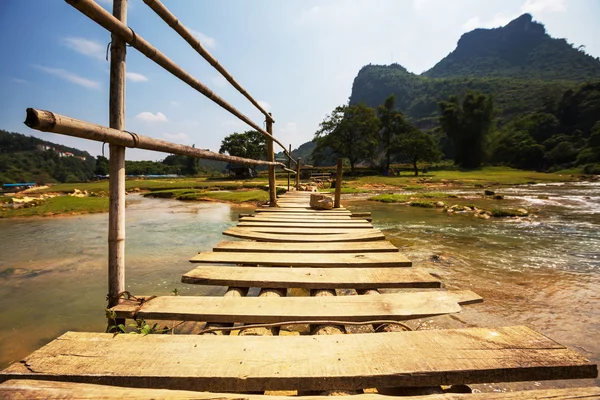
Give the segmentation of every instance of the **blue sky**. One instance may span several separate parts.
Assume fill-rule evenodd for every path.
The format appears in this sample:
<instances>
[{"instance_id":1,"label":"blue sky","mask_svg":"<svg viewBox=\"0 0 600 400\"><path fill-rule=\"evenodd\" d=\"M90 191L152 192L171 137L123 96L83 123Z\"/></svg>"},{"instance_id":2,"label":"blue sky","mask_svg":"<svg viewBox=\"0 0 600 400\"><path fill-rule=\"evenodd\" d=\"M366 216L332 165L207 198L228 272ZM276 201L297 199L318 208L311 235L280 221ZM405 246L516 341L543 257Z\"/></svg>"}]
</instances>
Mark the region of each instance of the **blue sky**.
<instances>
[{"instance_id":1,"label":"blue sky","mask_svg":"<svg viewBox=\"0 0 600 400\"><path fill-rule=\"evenodd\" d=\"M195 32L205 46L253 96L272 112L275 118L274 133L282 142L295 148L313 137L318 125L335 106L348 102L354 77L363 65L399 63L412 72L421 73L452 51L461 35L475 28L501 26L525 12L544 24L551 35L584 47L594 57L600 57L600 1L596 0L364 0L360 1L346 0L164 0L164 4L189 28ZM0 55L0 128L35 136L100 154L101 143L30 130L23 123L26 107L40 108L103 125L108 125L108 98L109 64L105 59L106 46L110 40L110 34L63 1L57 0L0 0ZM223 138L233 132L242 132L250 128L131 48L128 52L126 128L140 134L217 151ZM261 124L264 118L246 99L229 86L223 78L140 0L129 0L128 23L135 31L245 114ZM165 154L128 149L127 159L163 159ZM112 0L96 0L110 12Z\"/></svg>"}]
</instances>

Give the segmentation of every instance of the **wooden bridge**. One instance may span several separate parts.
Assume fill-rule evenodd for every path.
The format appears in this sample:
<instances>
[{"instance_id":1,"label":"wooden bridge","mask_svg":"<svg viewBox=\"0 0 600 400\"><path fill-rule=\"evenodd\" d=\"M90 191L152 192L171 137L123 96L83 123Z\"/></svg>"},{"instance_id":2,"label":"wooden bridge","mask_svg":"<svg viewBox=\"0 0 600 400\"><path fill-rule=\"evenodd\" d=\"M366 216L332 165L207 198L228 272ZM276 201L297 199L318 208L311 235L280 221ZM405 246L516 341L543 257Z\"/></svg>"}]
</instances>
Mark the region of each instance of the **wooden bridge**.
<instances>
[{"instance_id":1,"label":"wooden bridge","mask_svg":"<svg viewBox=\"0 0 600 400\"><path fill-rule=\"evenodd\" d=\"M388 395L407 395L407 399L447 400L600 398L600 387L501 393L452 393L457 390L468 391L464 385L481 383L596 378L598 366L540 333L523 326L414 331L406 321L459 313L463 306L474 306L483 300L474 292L444 290L439 279L415 267L371 223L370 213L354 213L340 206L342 160L338 160L334 210L318 211L309 208L309 193L289 192L277 199L275 167L295 174L298 189L300 164L273 135L274 118L253 99L168 9L157 0L142 0L265 115L266 130L230 105L126 25L127 0L114 0L112 15L92 0L65 0L69 4L112 33L109 128L42 110L28 109L26 124L34 129L110 143L110 197L108 251L108 300L118 324L128 319L184 322L196 329L185 334L127 334L68 332L0 372L0 399L67 399L124 398L290 400L299 397L314 399L333 393L357 400L386 400ZM210 252L198 254L189 261L199 264L181 278L187 284L227 286L225 296L153 296L137 293L125 299L125 150L126 146L241 164L267 165L269 170L269 206L256 209L253 215L241 217L238 224L222 233L241 240L222 241ZM159 140L124 130L125 63L127 44L268 138L266 160L243 159ZM274 142L281 146L289 160L288 167L274 160ZM380 294L379 289L394 289L397 293Z\"/></svg>"},{"instance_id":2,"label":"wooden bridge","mask_svg":"<svg viewBox=\"0 0 600 400\"><path fill-rule=\"evenodd\" d=\"M336 392L362 399L384 399L383 395L424 388L437 394L414 396L408 398L433 399L588 398L600 398L600 388L534 391L499 394L456 394L446 387L479 383L527 381L597 377L596 365L545 336L524 326L411 331L406 320L459 313L462 307L483 301L474 292L444 290L438 278L411 266L411 262L365 219L343 208L319 212L308 207L308 193L294 192L281 196L278 208L258 208L253 216L242 216L236 227L229 228L223 234L251 240L221 242L210 252L202 252L189 260L200 265L182 276L183 283L228 286L225 296L137 296L113 307L117 317L167 321L202 321L200 335L140 335L69 332L1 372L0 398L29 398L139 398L258 399L260 392L273 396L313 396ZM405 290L398 293L379 294L381 288ZM259 288L258 295L248 296L249 288Z\"/></svg>"}]
</instances>

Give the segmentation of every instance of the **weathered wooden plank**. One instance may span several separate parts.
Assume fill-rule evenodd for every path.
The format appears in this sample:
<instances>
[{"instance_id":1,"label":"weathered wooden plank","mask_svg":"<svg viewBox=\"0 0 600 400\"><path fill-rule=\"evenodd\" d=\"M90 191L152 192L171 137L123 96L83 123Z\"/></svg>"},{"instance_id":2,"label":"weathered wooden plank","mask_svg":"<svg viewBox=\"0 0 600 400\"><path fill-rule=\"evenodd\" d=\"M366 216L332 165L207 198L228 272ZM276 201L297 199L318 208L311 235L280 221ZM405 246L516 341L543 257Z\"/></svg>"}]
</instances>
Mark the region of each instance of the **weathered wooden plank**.
<instances>
[{"instance_id":1,"label":"weathered wooden plank","mask_svg":"<svg viewBox=\"0 0 600 400\"><path fill-rule=\"evenodd\" d=\"M282 221L242 221L236 226L241 227L277 227L300 228L309 228L313 229L330 228L357 229L364 229L373 228L372 224L367 222L336 222L332 221L324 222L325 221L317 222L304 222Z\"/></svg>"},{"instance_id":2,"label":"weathered wooden plank","mask_svg":"<svg viewBox=\"0 0 600 400\"><path fill-rule=\"evenodd\" d=\"M376 252L397 252L400 250L389 242L381 240L381 241L347 243L343 242L321 243L322 242L308 243L288 243L284 244L264 242L234 241L222 241L212 249L216 252L244 252L293 253L333 253L337 254L341 253Z\"/></svg>"},{"instance_id":3,"label":"weathered wooden plank","mask_svg":"<svg viewBox=\"0 0 600 400\"><path fill-rule=\"evenodd\" d=\"M161 296L150 299L141 305L135 301L125 301L112 308L116 313L118 318L141 318L153 320L176 320L230 323L265 323L308 320L315 321L338 320L346 321L395 320L405 320L460 312L460 306L447 292L441 291L384 294L377 296L339 296L323 299L312 297L285 297L273 298L249 297L239 298L214 296Z\"/></svg>"},{"instance_id":4,"label":"weathered wooden plank","mask_svg":"<svg viewBox=\"0 0 600 400\"><path fill-rule=\"evenodd\" d=\"M354 266L361 267L412 267L411 261L402 254L398 252L394 253L367 253L335 254L334 256L326 257L321 254L309 253L300 255L296 253L252 253L230 252L202 252L188 260L193 263L222 263L248 265L261 265L305 267L311 266L318 267L350 267Z\"/></svg>"},{"instance_id":5,"label":"weathered wooden plank","mask_svg":"<svg viewBox=\"0 0 600 400\"><path fill-rule=\"evenodd\" d=\"M354 268L350 269L328 268L280 268L258 267L253 268L241 267L201 266L183 274L182 283L223 286L275 288L337 289L345 288L365 289L380 288L437 288L441 287L441 282L425 271L413 268ZM455 297L455 301L460 304L459 300L463 300L466 296L462 298Z\"/></svg>"},{"instance_id":6,"label":"weathered wooden plank","mask_svg":"<svg viewBox=\"0 0 600 400\"><path fill-rule=\"evenodd\" d=\"M309 221L357 221L349 215L313 215L309 214L289 213L262 213L255 216L248 216L240 218L240 220L293 220L295 219Z\"/></svg>"},{"instance_id":7,"label":"weathered wooden plank","mask_svg":"<svg viewBox=\"0 0 600 400\"><path fill-rule=\"evenodd\" d=\"M353 215L350 211L342 208L338 209L326 210L316 210L309 207L302 208L284 207L275 207L273 208L257 208L254 212L263 213L302 213L319 215L320 214L348 215Z\"/></svg>"},{"instance_id":8,"label":"weathered wooden plank","mask_svg":"<svg viewBox=\"0 0 600 400\"><path fill-rule=\"evenodd\" d=\"M100 333L68 332L17 363L12 364L0 374L2 380L20 378L46 379L125 386L232 392L275 390L306 390L359 389L373 387L427 386L494 382L535 381L553 379L596 378L597 366L567 348L524 326L492 328L479 328L370 334L367 341L364 335L256 337L177 335L116 335ZM352 297L380 297L376 296L347 296Z\"/></svg>"},{"instance_id":9,"label":"weathered wooden plank","mask_svg":"<svg viewBox=\"0 0 600 400\"><path fill-rule=\"evenodd\" d=\"M322 235L345 234L365 234L371 232L382 232L372 228L357 228L350 230L343 228L301 228L279 227L235 227L240 230L244 230L249 232L270 233L284 235L288 234L291 235Z\"/></svg>"},{"instance_id":10,"label":"weathered wooden plank","mask_svg":"<svg viewBox=\"0 0 600 400\"><path fill-rule=\"evenodd\" d=\"M39 400L94 400L99 399L120 400L124 399L133 400L161 399L166 400L180 399L185 400L298 400L298 396L282 396L204 392L177 390L137 388L99 385L93 384L23 379L21 380L13 379L0 384L0 398L7 400L20 400L24 399ZM490 393L458 394L453 393L418 396L402 396L401 400L528 400L532 399L543 400L557 400L596 399L600 398L600 387L586 387L584 388L550 389L500 393L494 392ZM370 393L347 396L336 396L336 400L390 400L390 396ZM302 396L302 400L331 400L330 396L314 396Z\"/></svg>"},{"instance_id":11,"label":"weathered wooden plank","mask_svg":"<svg viewBox=\"0 0 600 400\"><path fill-rule=\"evenodd\" d=\"M259 241L278 242L358 242L384 240L385 236L379 231L372 229L367 232L355 232L358 230L353 230L353 232L342 234L305 235L303 234L286 234L268 233L252 231L242 228L231 227L224 231L223 234L228 236Z\"/></svg>"}]
</instances>

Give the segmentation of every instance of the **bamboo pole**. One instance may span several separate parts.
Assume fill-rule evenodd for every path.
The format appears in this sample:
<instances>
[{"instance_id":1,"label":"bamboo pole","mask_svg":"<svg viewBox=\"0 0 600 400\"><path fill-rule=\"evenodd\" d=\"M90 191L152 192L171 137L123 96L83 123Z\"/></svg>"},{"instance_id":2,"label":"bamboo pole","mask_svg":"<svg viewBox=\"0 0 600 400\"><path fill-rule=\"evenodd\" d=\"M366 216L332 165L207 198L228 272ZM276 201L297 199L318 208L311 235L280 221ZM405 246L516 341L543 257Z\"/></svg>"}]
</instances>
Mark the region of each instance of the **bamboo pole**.
<instances>
[{"instance_id":1,"label":"bamboo pole","mask_svg":"<svg viewBox=\"0 0 600 400\"><path fill-rule=\"evenodd\" d=\"M158 0L143 0L147 5L186 41L207 61L229 82L259 110L265 115L266 119L274 122L272 115L265 110L234 78L202 45L200 41L179 21L177 17L173 14Z\"/></svg>"},{"instance_id":2,"label":"bamboo pole","mask_svg":"<svg viewBox=\"0 0 600 400\"><path fill-rule=\"evenodd\" d=\"M287 190L289 193L290 189L290 175L291 161L288 157L287 170ZM289 146L289 152L291 155L291 143Z\"/></svg>"},{"instance_id":3,"label":"bamboo pole","mask_svg":"<svg viewBox=\"0 0 600 400\"><path fill-rule=\"evenodd\" d=\"M287 156L290 157L287 150L283 144L272 136L249 118L216 94L166 56L126 25L115 18L103 8L92 0L64 0L69 4L100 25L110 32L119 36L129 44L150 59L181 80L204 95L217 104L228 111L242 121L279 145Z\"/></svg>"},{"instance_id":4,"label":"bamboo pole","mask_svg":"<svg viewBox=\"0 0 600 400\"><path fill-rule=\"evenodd\" d=\"M109 149L110 153L109 172L109 217L108 240L108 294L109 302L108 307L114 307L120 302L119 294L125 290L125 146L110 143ZM126 46L124 41L113 33L111 40L110 84L109 103L109 127L118 130L125 130L125 90L126 68ZM127 0L113 0L113 15L123 23L126 23L127 11Z\"/></svg>"},{"instance_id":5,"label":"bamboo pole","mask_svg":"<svg viewBox=\"0 0 600 400\"><path fill-rule=\"evenodd\" d=\"M269 191L269 207L277 207L276 186L275 166L269 166L268 169ZM274 151L273 140L267 139L267 161L274 162ZM273 128L273 122L270 120L266 120L266 129L268 133L272 136Z\"/></svg>"},{"instance_id":6,"label":"bamboo pole","mask_svg":"<svg viewBox=\"0 0 600 400\"><path fill-rule=\"evenodd\" d=\"M339 158L337 161L336 181L335 191L334 208L340 208L341 206L341 187L342 183L343 165L343 159Z\"/></svg>"},{"instance_id":7,"label":"bamboo pole","mask_svg":"<svg viewBox=\"0 0 600 400\"><path fill-rule=\"evenodd\" d=\"M130 132L105 127L47 111L28 108L25 124L33 129L61 134L123 146L200 158L236 163L256 165L270 165L284 167L283 163L249 159L222 154L183 145L175 144L167 141L156 139Z\"/></svg>"},{"instance_id":8,"label":"bamboo pole","mask_svg":"<svg viewBox=\"0 0 600 400\"><path fill-rule=\"evenodd\" d=\"M301 159L299 156L298 159L296 163L296 190L299 191L300 189L300 174L301 166L300 161L301 163Z\"/></svg>"}]
</instances>

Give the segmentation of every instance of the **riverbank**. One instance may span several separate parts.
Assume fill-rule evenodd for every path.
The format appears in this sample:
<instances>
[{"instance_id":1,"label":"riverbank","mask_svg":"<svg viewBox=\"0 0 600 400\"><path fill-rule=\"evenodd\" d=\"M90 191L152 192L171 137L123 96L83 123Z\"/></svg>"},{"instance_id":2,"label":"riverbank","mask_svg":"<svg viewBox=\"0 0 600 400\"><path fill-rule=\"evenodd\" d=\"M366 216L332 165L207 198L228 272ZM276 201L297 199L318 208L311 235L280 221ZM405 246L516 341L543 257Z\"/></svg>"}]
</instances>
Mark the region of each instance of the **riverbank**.
<instances>
[{"instance_id":1,"label":"riverbank","mask_svg":"<svg viewBox=\"0 0 600 400\"><path fill-rule=\"evenodd\" d=\"M498 199L488 196L484 196L485 190L493 192L497 188L526 184L568 182L591 179L577 175L517 170L504 167L486 167L478 170L468 171L451 170L431 171L416 177L411 175L391 176L369 176L359 177L345 176L342 189L342 195L362 195L375 200L387 202L405 202L412 206L431 207L439 206L439 202L445 203L440 207L460 212L469 211L465 207L473 209L473 204L465 201L455 204L446 204L459 196L456 191L481 189L482 199L494 201ZM200 178L183 178L179 179L132 179L126 181L126 190L130 193L142 192L148 197L169 198L186 201L213 201L252 206L268 200L268 194L265 190L268 183L264 178L245 180L235 180ZM42 197L52 194L56 196L19 207L11 206L11 197L2 197L3 207L0 208L0 218L47 217L108 212L108 181L93 182L60 184L25 191L27 196ZM504 209L510 215L523 215L500 204L477 208L488 211L477 215L493 215L496 209L496 215L501 216ZM279 180L280 185L287 185L287 180ZM65 195L82 193L86 195L70 196ZM17 197L26 195L22 193L14 195ZM464 206L460 210L453 205ZM322 189L332 192L331 188Z\"/></svg>"}]
</instances>

